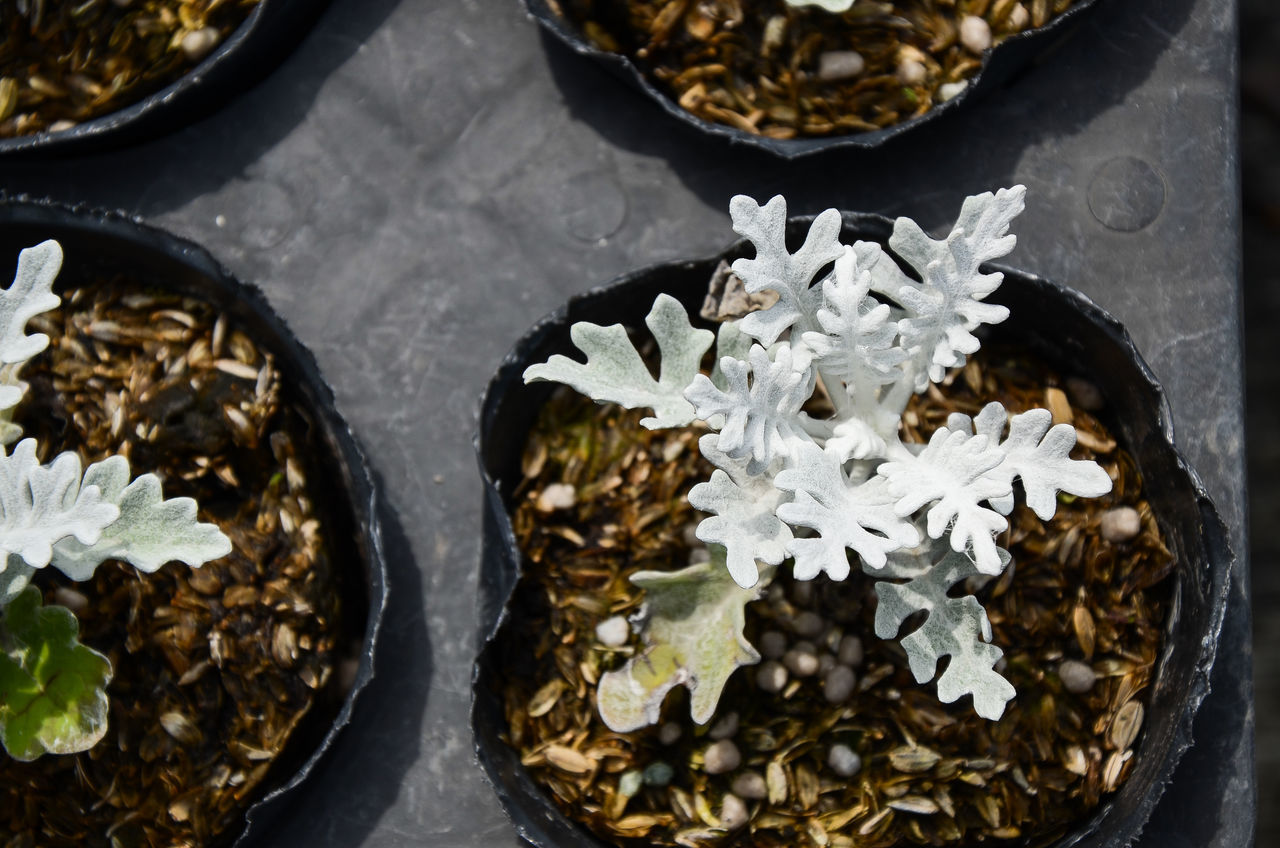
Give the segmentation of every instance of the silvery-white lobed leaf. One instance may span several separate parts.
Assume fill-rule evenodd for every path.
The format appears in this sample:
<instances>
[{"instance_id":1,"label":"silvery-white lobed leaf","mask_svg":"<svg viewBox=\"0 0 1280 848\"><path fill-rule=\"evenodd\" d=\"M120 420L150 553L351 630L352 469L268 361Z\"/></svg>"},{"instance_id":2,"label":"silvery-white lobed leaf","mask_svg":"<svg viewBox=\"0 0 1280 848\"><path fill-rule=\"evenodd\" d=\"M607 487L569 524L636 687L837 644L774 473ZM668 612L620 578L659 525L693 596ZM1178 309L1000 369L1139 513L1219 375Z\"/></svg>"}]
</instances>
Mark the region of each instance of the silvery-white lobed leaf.
<instances>
[{"instance_id":1,"label":"silvery-white lobed leaf","mask_svg":"<svg viewBox=\"0 0 1280 848\"><path fill-rule=\"evenodd\" d=\"M805 332L801 338L812 351L823 374L836 377L863 391L894 382L902 376L898 367L906 358L906 352L894 344L897 334L896 324L889 322L891 308L868 297L872 274L857 267L855 249L847 247L845 253L835 264L834 274L822 283L823 306L815 315L824 332ZM856 400L858 392L850 392Z\"/></svg>"},{"instance_id":2,"label":"silvery-white lobed leaf","mask_svg":"<svg viewBox=\"0 0 1280 848\"><path fill-rule=\"evenodd\" d=\"M37 570L30 566L17 554L9 554L0 568L0 608L5 607L24 590Z\"/></svg>"},{"instance_id":3,"label":"silvery-white lobed leaf","mask_svg":"<svg viewBox=\"0 0 1280 848\"><path fill-rule=\"evenodd\" d=\"M778 462L764 474L750 474L747 469L748 461L736 460L718 449L718 434L705 434L698 442L703 455L718 467L707 482L699 483L689 492L688 500L695 508L713 514L698 524L696 536L705 543L725 547L728 571L742 589L755 586L759 578L757 560L772 565L780 564L786 555L786 545L793 538L790 528L775 515L775 509L785 496L772 484L772 479L782 465Z\"/></svg>"},{"instance_id":4,"label":"silvery-white lobed leaf","mask_svg":"<svg viewBox=\"0 0 1280 848\"><path fill-rule=\"evenodd\" d=\"M20 252L15 279L9 288L0 292L0 362L11 364L24 362L45 349L49 342L48 336L40 333L26 334L26 323L34 316L54 308L60 303L60 298L50 290L62 264L62 249L56 241L49 240Z\"/></svg>"},{"instance_id":5,"label":"silvery-white lobed leaf","mask_svg":"<svg viewBox=\"0 0 1280 848\"><path fill-rule=\"evenodd\" d=\"M7 456L0 447L0 553L19 555L30 567L39 568L49 564L54 543L69 536L90 545L98 541L105 527L118 517L119 510L114 504L103 502L98 487L91 485L81 486L81 465L78 456L69 452L60 455L47 465L41 466L36 457L34 439L23 439Z\"/></svg>"},{"instance_id":6,"label":"silvery-white lobed leaf","mask_svg":"<svg viewBox=\"0 0 1280 848\"><path fill-rule=\"evenodd\" d=\"M949 598L948 589L979 572L967 555L948 550L944 544L932 544L921 549L892 553L884 572L893 577L909 577L908 583L876 582L878 600L875 623L876 634L886 640L896 636L903 622L920 609L929 612L922 626L901 640L915 678L921 684L933 678L939 658L950 655L950 663L938 682L938 699L949 704L966 694L973 695L975 712L992 721L1002 716L1006 704L1016 693L1011 684L992 669L1003 653L989 642L992 636L990 622L979 602L972 596ZM1009 554L998 548L1001 571L1009 563Z\"/></svg>"},{"instance_id":7,"label":"silvery-white lobed leaf","mask_svg":"<svg viewBox=\"0 0 1280 848\"><path fill-rule=\"evenodd\" d=\"M811 284L820 270L840 257L845 250L839 241L842 219L836 210L828 209L815 218L801 248L793 254L786 248L786 201L777 195L762 207L749 197L738 195L731 200L730 209L734 231L751 241L757 252L752 259L740 258L732 266L749 292L776 291L780 300L768 309L751 313L742 319L742 330L758 339L764 345L770 345L801 318L812 319L813 302L809 294Z\"/></svg>"},{"instance_id":8,"label":"silvery-white lobed leaf","mask_svg":"<svg viewBox=\"0 0 1280 848\"><path fill-rule=\"evenodd\" d=\"M584 364L561 355L553 355L547 362L530 366L524 373L525 382L551 381L564 383L597 400L617 403L627 408L651 408L656 415L642 419L642 425L651 429L682 426L694 420L693 406L684 398L684 391L698 371L701 359L714 340L714 334L708 330L693 328L682 305L672 297L664 294L658 296L645 322L658 342L661 357L659 379L654 379L621 324L604 327L587 322L574 323L570 331L572 341L588 358Z\"/></svg>"},{"instance_id":9,"label":"silvery-white lobed leaf","mask_svg":"<svg viewBox=\"0 0 1280 848\"><path fill-rule=\"evenodd\" d=\"M666 695L679 684L690 689L689 704L692 719L702 725L711 719L727 678L740 666L758 663L761 657L744 637L746 603L756 600L773 573L763 574L760 587L743 589L730 578L721 549L711 548L712 559L674 572L640 571L630 580L647 592L640 616L645 647L621 668L602 675L597 691L598 712L607 726L618 732L628 732L658 722Z\"/></svg>"},{"instance_id":10,"label":"silvery-white lobed leaf","mask_svg":"<svg viewBox=\"0 0 1280 848\"><path fill-rule=\"evenodd\" d=\"M105 528L95 544L85 544L76 539L65 538L54 544L52 564L73 580L86 581L100 563L108 558L125 560L143 572L153 572L166 563L176 560L194 567L229 554L232 549L231 541L213 524L200 523L196 519L197 504L193 499L184 497L164 500L159 479L154 474L144 474L130 482L130 470L126 458L115 456L89 466L84 475L83 486L97 486L103 500L119 507L119 517Z\"/></svg>"},{"instance_id":11,"label":"silvery-white lobed leaf","mask_svg":"<svg viewBox=\"0 0 1280 848\"><path fill-rule=\"evenodd\" d=\"M998 446L1004 455L1002 462L986 474L990 478L1012 481L1015 476L1021 480L1028 506L1043 520L1049 520L1055 514L1059 490L1080 497L1097 497L1111 491L1112 482L1105 470L1092 461L1071 459L1069 455L1076 442L1075 427L1065 423L1050 427L1053 415L1046 409L1033 409L1010 418L1002 404L994 401L983 408L975 420L970 422L967 416L952 414L947 423L948 429L975 433L988 439L990 444ZM1014 505L1011 490L1007 497L990 499L992 506L1007 516ZM1008 437L1001 442L1007 421Z\"/></svg>"},{"instance_id":12,"label":"silvery-white lobed leaf","mask_svg":"<svg viewBox=\"0 0 1280 848\"><path fill-rule=\"evenodd\" d=\"M801 408L812 392L814 375L809 367L795 367L790 346L784 343L777 346L775 359L771 361L768 352L759 345L753 345L748 355L749 363L725 357L720 364L727 386L723 391L704 375L696 376L685 394L699 418L707 421L718 415L725 416L717 447L735 459L751 458L750 473L759 473L770 466L777 457L790 455L797 445L812 442L803 427Z\"/></svg>"},{"instance_id":13,"label":"silvery-white lobed leaf","mask_svg":"<svg viewBox=\"0 0 1280 848\"><path fill-rule=\"evenodd\" d=\"M911 219L898 218L889 242L892 249L919 273L922 282L905 281L896 293L888 294L909 313L898 324L904 347L924 365L916 375L915 390L921 391L930 381L941 381L947 368L964 364L965 356L977 350L980 342L970 332L982 324L1003 321L1009 313L1005 307L982 302L1001 284L1003 274L980 272L981 264L1009 253L1016 243L1016 237L1007 233L1010 223L1024 208L1025 187L1017 186L994 193L987 193L967 198L955 227L944 241L933 240Z\"/></svg>"},{"instance_id":14,"label":"silvery-white lobed leaf","mask_svg":"<svg viewBox=\"0 0 1280 848\"><path fill-rule=\"evenodd\" d=\"M9 420L14 410L24 397L27 388L27 384L7 374L15 381L10 384L0 384L0 445L7 445L21 437L23 431L21 427ZM8 371L13 367L0 369L0 373Z\"/></svg>"},{"instance_id":15,"label":"silvery-white lobed leaf","mask_svg":"<svg viewBox=\"0 0 1280 848\"><path fill-rule=\"evenodd\" d=\"M850 483L839 462L814 444L799 446L788 466L774 480L776 487L793 495L793 500L777 507L777 516L789 524L811 528L819 534L815 537L793 539L787 548L795 559L794 571L797 579L807 580L824 571L834 580L845 580L850 570L846 548L855 551L869 567L877 568L884 565L887 553L901 547L919 545L920 537L915 527L895 513L892 495L882 478L874 478L855 486Z\"/></svg>"},{"instance_id":16,"label":"silvery-white lobed leaf","mask_svg":"<svg viewBox=\"0 0 1280 848\"><path fill-rule=\"evenodd\" d=\"M722 389L727 388L728 382L721 369L721 361L726 357L736 360L746 360L753 343L752 338L741 330L739 320L722 322L717 329L715 361L710 377L714 385Z\"/></svg>"},{"instance_id":17,"label":"silvery-white lobed leaf","mask_svg":"<svg viewBox=\"0 0 1280 848\"><path fill-rule=\"evenodd\" d=\"M944 427L935 431L926 447L917 456L883 463L876 472L888 481L889 491L898 499L895 508L899 516L909 516L927 504L934 503L927 513L927 531L930 538L939 539L950 528L951 548L959 553L971 548L978 569L987 574L998 574L1001 566L992 536L1007 528L1007 520L996 511L980 506L981 502L1007 496L1012 489L1009 481L987 475L1004 460L1004 454L984 436L976 436L964 431L951 431Z\"/></svg>"},{"instance_id":18,"label":"silvery-white lobed leaf","mask_svg":"<svg viewBox=\"0 0 1280 848\"><path fill-rule=\"evenodd\" d=\"M857 418L849 418L838 422L831 431L830 437L826 439L824 450L841 463L851 459L860 460L883 456L886 449L885 440L868 424Z\"/></svg>"}]
</instances>

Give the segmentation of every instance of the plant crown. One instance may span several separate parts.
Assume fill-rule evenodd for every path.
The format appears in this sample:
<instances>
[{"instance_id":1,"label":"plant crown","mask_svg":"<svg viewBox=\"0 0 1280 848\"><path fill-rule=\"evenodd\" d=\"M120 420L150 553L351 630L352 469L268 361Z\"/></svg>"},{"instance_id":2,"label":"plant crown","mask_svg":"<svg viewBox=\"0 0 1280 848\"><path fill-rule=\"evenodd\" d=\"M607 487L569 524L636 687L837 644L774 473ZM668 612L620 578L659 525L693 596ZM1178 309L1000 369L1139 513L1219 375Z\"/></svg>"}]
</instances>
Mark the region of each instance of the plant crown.
<instances>
[{"instance_id":1,"label":"plant crown","mask_svg":"<svg viewBox=\"0 0 1280 848\"><path fill-rule=\"evenodd\" d=\"M19 378L24 364L50 344L46 334L25 332L27 321L61 303L51 288L63 261L60 244L50 240L20 252L14 283L0 294L0 743L17 760L32 760L44 753L72 753L89 749L105 734L108 717L106 687L112 672L108 658L78 642L78 622L70 610L57 605L43 606L41 591L29 583L36 570L51 565L75 581L89 580L98 565L108 559L125 560L143 572L152 572L173 559L195 566L230 553L231 542L216 526L196 521L196 502L189 498L163 499L160 481L153 473L131 479L127 459L114 455L83 469L79 456L67 451L41 465L36 440L28 438L7 449L23 432L11 417L30 387Z\"/></svg>"},{"instance_id":2,"label":"plant crown","mask_svg":"<svg viewBox=\"0 0 1280 848\"><path fill-rule=\"evenodd\" d=\"M1069 458L1077 436L1069 423L1052 426L1050 412L1037 408L1011 417L999 402L988 403L975 418L955 413L923 444L903 444L898 430L907 402L978 350L977 327L1006 320L1008 309L984 301L1004 279L981 265L1011 252L1016 240L1008 226L1024 207L1023 186L966 198L951 234L937 241L906 217L896 220L888 245L915 274L910 275L876 242L840 243L841 215L831 208L815 218L797 252L786 249L786 201L776 196L762 207L745 195L732 198L732 227L755 247L755 257L737 259L731 267L749 293L775 292L776 302L712 331L693 328L680 302L660 294L646 320L661 353L660 375L655 381L621 325L574 324L570 337L586 356L585 364L559 355L525 370L524 380L563 382L596 399L655 410L642 424L650 428L684 426L700 420L711 430L698 441L702 455L717 469L689 492L689 503L706 513L696 535L710 547L711 561L671 573L639 572L631 579L648 591L637 621L647 646L642 654L602 677L597 692L598 710L609 727L623 732L657 722L665 694L679 684L690 688L693 719L708 722L730 673L761 658L743 636L743 606L758 597L784 559L791 559L795 578L845 580L851 572L849 551L877 582L876 634L888 640L917 610L928 613L920 626L901 640L918 683L931 681L942 656L951 657L937 684L940 701L951 702L968 693L978 715L998 719L1015 690L993 667L1003 652L993 644L989 619L976 597L950 598L948 590L972 576L1001 574L1011 559L994 541L1008 526L1018 478L1028 506L1044 521L1054 514L1058 492L1093 498L1111 490L1111 478L1097 463ZM816 391L826 395L834 412L813 418L803 410ZM699 362L715 340L718 363L711 378L699 372Z\"/></svg>"}]
</instances>

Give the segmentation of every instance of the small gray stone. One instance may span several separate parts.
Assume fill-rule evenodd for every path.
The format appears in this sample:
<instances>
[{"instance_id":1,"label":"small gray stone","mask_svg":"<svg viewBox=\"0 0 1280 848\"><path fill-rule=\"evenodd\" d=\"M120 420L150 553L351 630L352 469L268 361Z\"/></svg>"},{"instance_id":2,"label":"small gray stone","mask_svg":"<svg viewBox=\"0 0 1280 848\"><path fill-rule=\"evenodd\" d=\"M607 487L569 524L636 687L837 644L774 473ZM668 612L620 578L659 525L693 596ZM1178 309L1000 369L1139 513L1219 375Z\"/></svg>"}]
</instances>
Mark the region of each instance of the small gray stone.
<instances>
[{"instance_id":1,"label":"small gray stone","mask_svg":"<svg viewBox=\"0 0 1280 848\"><path fill-rule=\"evenodd\" d=\"M791 623L794 630L799 636L809 639L815 638L821 634L826 626L825 620L817 613L806 610L795 616Z\"/></svg>"},{"instance_id":2,"label":"small gray stone","mask_svg":"<svg viewBox=\"0 0 1280 848\"><path fill-rule=\"evenodd\" d=\"M766 592L766 597L770 604L777 606L783 604L786 600L786 594L784 589L778 583L771 584Z\"/></svg>"},{"instance_id":3,"label":"small gray stone","mask_svg":"<svg viewBox=\"0 0 1280 848\"><path fill-rule=\"evenodd\" d=\"M209 54L218 44L220 40L220 34L216 27L205 27L187 33L181 40L180 46L185 58L193 62L199 61Z\"/></svg>"},{"instance_id":4,"label":"small gray stone","mask_svg":"<svg viewBox=\"0 0 1280 848\"><path fill-rule=\"evenodd\" d=\"M644 770L642 779L644 784L649 786L660 787L668 785L674 777L674 769L668 764L661 761L650 763Z\"/></svg>"},{"instance_id":5,"label":"small gray stone","mask_svg":"<svg viewBox=\"0 0 1280 848\"><path fill-rule=\"evenodd\" d=\"M959 27L959 38L962 44L973 53L980 54L992 45L992 33L989 25L983 18L973 15L966 15L961 21Z\"/></svg>"},{"instance_id":6,"label":"small gray stone","mask_svg":"<svg viewBox=\"0 0 1280 848\"><path fill-rule=\"evenodd\" d=\"M861 757L845 744L835 744L828 751L828 765L839 775L843 777L852 777L861 770Z\"/></svg>"},{"instance_id":7,"label":"small gray stone","mask_svg":"<svg viewBox=\"0 0 1280 848\"><path fill-rule=\"evenodd\" d=\"M721 826L727 830L734 830L746 824L749 819L749 812L743 800L734 794L728 792L723 796L719 816Z\"/></svg>"},{"instance_id":8,"label":"small gray stone","mask_svg":"<svg viewBox=\"0 0 1280 848\"><path fill-rule=\"evenodd\" d=\"M616 648L625 645L630 635L630 625L624 616L614 616L599 623L596 627L596 637L601 644L607 647Z\"/></svg>"},{"instance_id":9,"label":"small gray stone","mask_svg":"<svg viewBox=\"0 0 1280 848\"><path fill-rule=\"evenodd\" d=\"M618 790L621 795L628 798L632 797L640 791L643 781L643 775L641 771L633 769L624 773L619 780L619 786Z\"/></svg>"},{"instance_id":10,"label":"small gray stone","mask_svg":"<svg viewBox=\"0 0 1280 848\"><path fill-rule=\"evenodd\" d=\"M768 794L767 784L763 776L753 771L743 771L735 777L731 785L732 791L742 798L750 800L764 800Z\"/></svg>"},{"instance_id":11,"label":"small gray stone","mask_svg":"<svg viewBox=\"0 0 1280 848\"><path fill-rule=\"evenodd\" d=\"M806 642L798 642L792 649L787 651L783 658L783 662L789 671L797 677L809 677L817 673L819 669L819 662L813 644Z\"/></svg>"},{"instance_id":12,"label":"small gray stone","mask_svg":"<svg viewBox=\"0 0 1280 848\"><path fill-rule=\"evenodd\" d=\"M761 654L768 659L779 659L786 653L788 642L787 637L782 632L770 630L762 633L759 640Z\"/></svg>"},{"instance_id":13,"label":"small gray stone","mask_svg":"<svg viewBox=\"0 0 1280 848\"><path fill-rule=\"evenodd\" d=\"M905 59L898 64L897 75L899 81L906 85L922 85L927 77L927 68L922 62L912 59Z\"/></svg>"},{"instance_id":14,"label":"small gray stone","mask_svg":"<svg viewBox=\"0 0 1280 848\"><path fill-rule=\"evenodd\" d=\"M722 739L711 744L704 753L704 766L707 774L724 774L735 770L741 763L741 755L736 745L730 739Z\"/></svg>"},{"instance_id":15,"label":"small gray stone","mask_svg":"<svg viewBox=\"0 0 1280 848\"><path fill-rule=\"evenodd\" d=\"M824 681L824 696L829 703L841 703L847 700L853 692L856 681L856 677L852 669L844 665L837 665L826 674Z\"/></svg>"},{"instance_id":16,"label":"small gray stone","mask_svg":"<svg viewBox=\"0 0 1280 848\"><path fill-rule=\"evenodd\" d=\"M737 733L739 726L739 714L735 711L727 714L712 725L708 733L709 737L714 740L719 740L731 738Z\"/></svg>"},{"instance_id":17,"label":"small gray stone","mask_svg":"<svg viewBox=\"0 0 1280 848\"><path fill-rule=\"evenodd\" d=\"M553 483L546 486L539 495L535 503L535 507L539 512L550 513L557 510L570 508L574 505L576 498L576 490L573 485L562 483Z\"/></svg>"},{"instance_id":18,"label":"small gray stone","mask_svg":"<svg viewBox=\"0 0 1280 848\"><path fill-rule=\"evenodd\" d=\"M780 692L786 685L788 678L787 669L779 662L775 660L766 660L757 668L756 679L758 687L764 691L774 693Z\"/></svg>"},{"instance_id":19,"label":"small gray stone","mask_svg":"<svg viewBox=\"0 0 1280 848\"><path fill-rule=\"evenodd\" d=\"M818 674L824 676L837 666L838 662L835 656L829 653L824 653L819 656L819 661Z\"/></svg>"},{"instance_id":20,"label":"small gray stone","mask_svg":"<svg viewBox=\"0 0 1280 848\"><path fill-rule=\"evenodd\" d=\"M1065 689L1074 694L1083 694L1091 690L1097 679L1097 673L1087 664L1077 660L1064 660L1058 668L1058 674Z\"/></svg>"},{"instance_id":21,"label":"small gray stone","mask_svg":"<svg viewBox=\"0 0 1280 848\"><path fill-rule=\"evenodd\" d=\"M864 71L866 64L862 55L855 51L827 51L820 54L818 64L818 78L823 81L837 81L857 77Z\"/></svg>"},{"instance_id":22,"label":"small gray stone","mask_svg":"<svg viewBox=\"0 0 1280 848\"><path fill-rule=\"evenodd\" d=\"M1105 399L1097 385L1087 380L1077 377L1070 377L1064 382L1067 392L1073 404L1078 407L1087 411L1094 412L1102 410L1105 406Z\"/></svg>"},{"instance_id":23,"label":"small gray stone","mask_svg":"<svg viewBox=\"0 0 1280 848\"><path fill-rule=\"evenodd\" d=\"M792 599L794 603L802 607L809 607L812 605L814 596L814 589L812 581L797 581L793 586L791 592Z\"/></svg>"},{"instance_id":24,"label":"small gray stone","mask_svg":"<svg viewBox=\"0 0 1280 848\"><path fill-rule=\"evenodd\" d=\"M850 634L843 638L839 646L837 657L841 664L856 668L862 664L864 657L863 644L858 636Z\"/></svg>"},{"instance_id":25,"label":"small gray stone","mask_svg":"<svg viewBox=\"0 0 1280 848\"><path fill-rule=\"evenodd\" d=\"M678 741L682 734L682 728L677 722L667 722L660 727L658 735L660 743L665 746L671 745Z\"/></svg>"},{"instance_id":26,"label":"small gray stone","mask_svg":"<svg viewBox=\"0 0 1280 848\"><path fill-rule=\"evenodd\" d=\"M1138 536L1141 531L1141 518L1137 510L1131 507L1125 506L1110 510L1103 515L1100 521L1100 533L1106 541L1114 543L1121 543L1130 541Z\"/></svg>"}]
</instances>

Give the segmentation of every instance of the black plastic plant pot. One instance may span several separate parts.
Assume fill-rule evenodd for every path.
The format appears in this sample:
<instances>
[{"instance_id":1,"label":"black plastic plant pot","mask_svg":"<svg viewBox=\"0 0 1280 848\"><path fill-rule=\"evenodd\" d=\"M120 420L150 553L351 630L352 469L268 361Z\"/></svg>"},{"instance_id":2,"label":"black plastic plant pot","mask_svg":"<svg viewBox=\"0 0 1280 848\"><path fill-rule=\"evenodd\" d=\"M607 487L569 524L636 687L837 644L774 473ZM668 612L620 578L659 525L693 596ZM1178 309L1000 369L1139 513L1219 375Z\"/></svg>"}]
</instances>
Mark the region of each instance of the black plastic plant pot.
<instances>
[{"instance_id":1,"label":"black plastic plant pot","mask_svg":"<svg viewBox=\"0 0 1280 848\"><path fill-rule=\"evenodd\" d=\"M999 89L1020 72L1050 51L1099 0L1080 0L1065 12L1039 28L1028 29L1007 38L982 54L980 68L960 93L919 115L881 129L839 135L778 139L703 119L682 108L672 95L657 85L632 58L621 53L605 50L592 43L575 23L568 20L556 0L524 0L528 13L552 35L576 53L596 61L652 98L665 112L686 125L709 135L762 150L785 159L793 159L833 149L871 149L880 147L901 135L960 110Z\"/></svg>"},{"instance_id":2,"label":"black plastic plant pot","mask_svg":"<svg viewBox=\"0 0 1280 848\"><path fill-rule=\"evenodd\" d=\"M1010 320L990 328L990 340L1012 342L1066 375L1087 375L1105 394L1112 433L1134 458L1144 482L1144 491L1176 562L1167 632L1149 689L1143 735L1130 776L1084 820L1053 844L1058 848L1126 848L1141 832L1183 752L1191 745L1192 719L1206 693L1225 608L1232 556L1224 526L1197 477L1173 445L1170 411L1161 389L1121 325L1084 296L1032 275L1004 268L1005 283L988 299L1010 307ZM493 378L481 403L477 448L485 489L484 544L480 580L481 651L474 669L472 719L477 756L519 834L540 848L602 848L606 843L561 813L521 764L519 754L503 741L507 723L500 693L516 612L510 603L523 567L512 526L513 493L522 480L521 456L529 431L553 388L548 383L523 384L522 371L556 353L581 357L569 341L569 327L579 321L640 327L657 294L671 294L696 316L718 261L751 254L741 242L720 255L703 260L662 264L620 277L608 285L574 298L562 309L536 324L514 347ZM845 240L860 238L886 242L892 222L877 216L845 214ZM792 220L793 234L803 236L811 219Z\"/></svg>"},{"instance_id":3,"label":"black plastic plant pot","mask_svg":"<svg viewBox=\"0 0 1280 848\"><path fill-rule=\"evenodd\" d=\"M209 114L265 76L299 44L330 0L261 0L239 27L198 64L163 88L113 112L82 122L68 129L0 139L0 156L75 154L105 151L161 136Z\"/></svg>"},{"instance_id":4,"label":"black plastic plant pot","mask_svg":"<svg viewBox=\"0 0 1280 848\"><path fill-rule=\"evenodd\" d=\"M307 779L320 765L342 730L349 722L357 699L373 677L375 647L387 598L387 568L378 513L379 496L367 461L351 430L336 409L333 392L320 373L314 357L292 333L256 286L239 281L198 245L116 213L25 201L0 202L0 250L11 278L18 251L47 239L57 239L65 255L55 290L124 275L157 292L178 294L209 303L272 358L280 377L281 403L297 410L308 431L310 449L317 455L305 457L308 466L325 470L324 485L315 487L319 514L329 521L335 586L345 610L334 663L346 662L347 668L332 675L332 681L294 729L245 813L242 825L219 834L215 844L247 846L269 844L270 824L295 797L305 792Z\"/></svg>"}]
</instances>

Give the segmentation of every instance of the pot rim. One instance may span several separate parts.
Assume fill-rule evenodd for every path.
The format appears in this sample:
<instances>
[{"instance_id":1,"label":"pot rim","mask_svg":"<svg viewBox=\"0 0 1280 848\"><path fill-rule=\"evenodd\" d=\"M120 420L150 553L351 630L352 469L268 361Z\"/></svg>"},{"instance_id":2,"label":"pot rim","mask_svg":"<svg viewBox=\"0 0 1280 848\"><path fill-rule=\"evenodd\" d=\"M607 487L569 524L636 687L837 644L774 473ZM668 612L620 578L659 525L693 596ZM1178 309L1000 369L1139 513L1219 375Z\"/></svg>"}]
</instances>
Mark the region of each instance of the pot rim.
<instances>
[{"instance_id":1,"label":"pot rim","mask_svg":"<svg viewBox=\"0 0 1280 848\"><path fill-rule=\"evenodd\" d=\"M951 99L934 105L923 114L878 130L833 136L775 139L702 119L683 109L671 96L655 85L629 56L601 49L593 45L559 12L554 0L523 0L526 13L574 53L596 61L641 90L667 113L688 127L736 145L751 147L790 161L830 150L871 150L886 145L896 138L960 110L966 102L978 100L1010 77L1033 57L1048 50L1058 37L1066 35L1080 17L1101 0L1081 0L1042 27L1024 30L983 51L980 68L961 92Z\"/></svg>"},{"instance_id":2,"label":"pot rim","mask_svg":"<svg viewBox=\"0 0 1280 848\"><path fill-rule=\"evenodd\" d=\"M317 419L321 438L341 468L336 480L347 490L351 524L362 536L353 544L364 573L361 578L369 597L356 674L331 724L294 772L244 810L244 827L234 839L235 848L261 843L263 834L297 788L308 779L350 721L357 699L373 678L375 650L388 597L388 567L378 510L380 497L368 460L353 431L337 409L334 391L322 375L312 352L294 335L257 285L240 280L200 245L121 212L26 197L7 198L0 194L0 227L20 226L59 231L49 236L54 239L68 233L91 238L102 238L180 265L200 279L203 290L199 292L187 282L176 281L174 289L202 297L219 309L232 302L242 304L245 311L260 320L273 337L267 340L277 363L301 375L295 401Z\"/></svg>"},{"instance_id":3,"label":"pot rim","mask_svg":"<svg viewBox=\"0 0 1280 848\"><path fill-rule=\"evenodd\" d=\"M0 140L0 156L21 157L108 149L163 135L200 118L267 75L298 43L331 0L260 0L241 24L205 58L163 88L131 104L56 133L45 131Z\"/></svg>"},{"instance_id":4,"label":"pot rim","mask_svg":"<svg viewBox=\"0 0 1280 848\"><path fill-rule=\"evenodd\" d=\"M991 300L999 303L1006 284L1027 285L1035 298L1056 297L1106 334L1135 368L1145 390L1155 402L1155 427L1161 438L1156 449L1171 458L1171 475L1183 475L1199 517L1198 541L1203 549L1208 618L1197 636L1199 648L1189 674L1192 680L1172 725L1166 747L1149 753L1160 759L1154 777L1132 810L1112 816L1116 795L1104 797L1092 813L1053 843L1054 848L1070 848L1098 835L1089 845L1125 848L1137 839L1166 788L1181 757L1193 743L1192 724L1208 689L1225 611L1235 557L1228 540L1228 532L1201 479L1175 445L1171 409L1166 394L1122 323L1084 294L1035 274L991 262L983 268L1004 273L1006 278ZM490 536L497 535L518 569L521 557L499 483L489 466L487 435L494 425L503 394L517 384L531 352L558 330L567 330L570 313L651 279L705 269L708 274L722 258L751 254L748 242L742 238L708 258L658 263L618 275L606 283L571 296L563 305L537 321L513 344L480 397L473 443L485 492L486 548L496 543ZM544 815L533 819L517 807L478 731L484 717L480 710L489 693L484 690L484 666L510 616L518 575L508 581L499 603L481 604L479 647L473 668L470 715L474 752L486 781L490 784L519 835L536 846L559 845L547 826L562 834L566 826L582 836L581 844L609 848L609 844L563 814L544 796ZM892 230L893 220L877 214L844 212L841 239L860 238L885 242ZM1162 669L1174 644L1170 622L1177 618L1184 578L1177 581L1164 645L1156 667ZM807 227L816 216L789 216L788 228ZM483 572L480 593L488 590ZM1119 841L1111 834L1121 827ZM1153 680L1147 699L1156 691Z\"/></svg>"}]
</instances>

